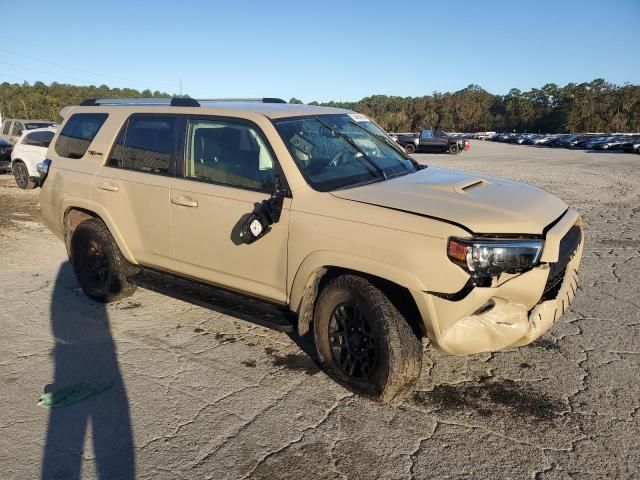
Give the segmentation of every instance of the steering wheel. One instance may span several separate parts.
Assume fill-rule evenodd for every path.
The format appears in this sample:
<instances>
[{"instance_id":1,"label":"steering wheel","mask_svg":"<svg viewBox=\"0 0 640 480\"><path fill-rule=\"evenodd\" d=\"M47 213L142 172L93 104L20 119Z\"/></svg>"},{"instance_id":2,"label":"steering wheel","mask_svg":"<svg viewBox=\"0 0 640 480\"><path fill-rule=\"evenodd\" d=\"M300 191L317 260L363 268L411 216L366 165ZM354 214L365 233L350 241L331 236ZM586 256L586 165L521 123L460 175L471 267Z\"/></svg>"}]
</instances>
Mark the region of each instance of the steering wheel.
<instances>
[{"instance_id":1,"label":"steering wheel","mask_svg":"<svg viewBox=\"0 0 640 480\"><path fill-rule=\"evenodd\" d=\"M349 159L345 158L345 153L347 153L344 149L337 154L330 160L329 165L330 167L334 168L340 165L348 163Z\"/></svg>"}]
</instances>

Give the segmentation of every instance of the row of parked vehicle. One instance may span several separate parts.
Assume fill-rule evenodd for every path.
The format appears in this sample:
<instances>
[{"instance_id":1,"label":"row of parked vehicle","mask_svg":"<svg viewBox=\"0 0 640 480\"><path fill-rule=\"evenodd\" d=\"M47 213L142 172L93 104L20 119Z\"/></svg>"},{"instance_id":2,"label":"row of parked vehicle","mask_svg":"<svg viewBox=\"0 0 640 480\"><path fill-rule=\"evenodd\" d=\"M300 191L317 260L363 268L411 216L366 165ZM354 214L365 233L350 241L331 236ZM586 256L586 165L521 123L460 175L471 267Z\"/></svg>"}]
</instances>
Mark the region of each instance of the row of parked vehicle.
<instances>
[{"instance_id":1,"label":"row of parked vehicle","mask_svg":"<svg viewBox=\"0 0 640 480\"><path fill-rule=\"evenodd\" d=\"M18 187L22 189L31 189L39 185L40 177L35 165L45 160L48 147L57 129L57 124L49 121L39 120L6 119L2 123L2 128L0 132L0 173L8 172L13 173Z\"/></svg>"},{"instance_id":2,"label":"row of parked vehicle","mask_svg":"<svg viewBox=\"0 0 640 480\"><path fill-rule=\"evenodd\" d=\"M630 153L636 153L640 154L640 134L616 134L612 135L592 134L548 134L518 133L497 133L487 136L478 136L477 138L506 143L541 146L556 148L619 151Z\"/></svg>"},{"instance_id":3,"label":"row of parked vehicle","mask_svg":"<svg viewBox=\"0 0 640 480\"><path fill-rule=\"evenodd\" d=\"M404 148L408 154L433 152L431 153L447 153L456 154L470 149L470 144L468 139L458 134L451 134L440 130L424 129L417 133L390 133L391 138Z\"/></svg>"}]
</instances>

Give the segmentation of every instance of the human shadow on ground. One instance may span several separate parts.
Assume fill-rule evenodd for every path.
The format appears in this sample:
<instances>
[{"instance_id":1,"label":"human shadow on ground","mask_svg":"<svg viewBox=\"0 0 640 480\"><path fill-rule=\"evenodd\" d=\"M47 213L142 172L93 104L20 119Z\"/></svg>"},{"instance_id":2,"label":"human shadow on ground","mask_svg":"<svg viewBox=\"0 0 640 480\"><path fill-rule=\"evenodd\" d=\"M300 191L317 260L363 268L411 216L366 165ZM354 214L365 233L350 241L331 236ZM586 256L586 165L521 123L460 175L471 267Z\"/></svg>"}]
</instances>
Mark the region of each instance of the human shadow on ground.
<instances>
[{"instance_id":1,"label":"human shadow on ground","mask_svg":"<svg viewBox=\"0 0 640 480\"><path fill-rule=\"evenodd\" d=\"M50 409L48 427L41 468L41 479L72 480L81 478L83 466L86 471L93 462L97 478L127 480L135 477L135 456L128 398L119 367L115 345L111 334L108 315L104 305L91 300L78 288L71 264L67 262L61 266L56 279L51 306L51 331L56 343L52 353L54 364L54 382L45 387L45 391L56 391L68 386L83 383L113 383L109 389L71 405ZM91 439L85 443L85 438L90 429Z\"/></svg>"}]
</instances>

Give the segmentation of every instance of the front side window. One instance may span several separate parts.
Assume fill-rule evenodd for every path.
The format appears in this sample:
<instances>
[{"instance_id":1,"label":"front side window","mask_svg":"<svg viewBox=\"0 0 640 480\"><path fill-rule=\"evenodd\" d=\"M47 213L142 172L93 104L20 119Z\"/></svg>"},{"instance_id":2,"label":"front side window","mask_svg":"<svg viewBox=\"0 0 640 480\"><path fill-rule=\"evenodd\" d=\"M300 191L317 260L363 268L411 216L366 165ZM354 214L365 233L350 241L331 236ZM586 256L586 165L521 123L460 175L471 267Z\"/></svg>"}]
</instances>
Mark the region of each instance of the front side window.
<instances>
[{"instance_id":1,"label":"front side window","mask_svg":"<svg viewBox=\"0 0 640 480\"><path fill-rule=\"evenodd\" d=\"M57 154L63 157L75 159L82 158L88 149L91 143L108 116L106 113L79 113L71 116L64 126L56 142L54 147Z\"/></svg>"},{"instance_id":2,"label":"front side window","mask_svg":"<svg viewBox=\"0 0 640 480\"><path fill-rule=\"evenodd\" d=\"M35 132L25 135L25 136L22 142L24 145L28 145L42 147L47 148L49 145L54 135L53 131L46 131L41 132Z\"/></svg>"},{"instance_id":3,"label":"front side window","mask_svg":"<svg viewBox=\"0 0 640 480\"><path fill-rule=\"evenodd\" d=\"M168 115L132 115L126 123L119 136L107 162L108 166L164 175L168 175L175 156L175 135L176 117Z\"/></svg>"},{"instance_id":4,"label":"front side window","mask_svg":"<svg viewBox=\"0 0 640 480\"><path fill-rule=\"evenodd\" d=\"M187 147L185 161L185 177L205 181L254 190L273 192L275 183L274 164L273 158L262 137L256 130L245 124L211 120L193 120L189 122L187 133Z\"/></svg>"},{"instance_id":5,"label":"front side window","mask_svg":"<svg viewBox=\"0 0 640 480\"><path fill-rule=\"evenodd\" d=\"M313 188L320 191L329 191L393 178L417 171L417 167L382 130L364 116L357 114L340 114L279 120L274 124L304 177Z\"/></svg>"}]
</instances>

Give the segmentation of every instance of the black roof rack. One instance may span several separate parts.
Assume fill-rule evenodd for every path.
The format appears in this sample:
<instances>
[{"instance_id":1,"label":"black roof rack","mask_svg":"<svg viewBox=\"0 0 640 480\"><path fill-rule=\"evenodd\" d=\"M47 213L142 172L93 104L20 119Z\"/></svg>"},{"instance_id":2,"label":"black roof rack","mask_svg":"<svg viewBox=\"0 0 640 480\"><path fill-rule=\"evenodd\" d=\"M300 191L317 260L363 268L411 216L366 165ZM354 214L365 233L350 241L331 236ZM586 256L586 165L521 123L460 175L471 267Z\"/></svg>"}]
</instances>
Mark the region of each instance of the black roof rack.
<instances>
[{"instance_id":1,"label":"black roof rack","mask_svg":"<svg viewBox=\"0 0 640 480\"><path fill-rule=\"evenodd\" d=\"M202 99L198 99L199 102L244 102L267 103L279 103L286 104L287 102L283 99L272 97L266 97L262 98L218 98Z\"/></svg>"},{"instance_id":2,"label":"black roof rack","mask_svg":"<svg viewBox=\"0 0 640 480\"><path fill-rule=\"evenodd\" d=\"M81 102L79 106L156 106L200 107L202 102L246 102L269 103L288 103L282 99L269 97L261 98L228 98L206 99L195 99L188 97L174 97L172 98L158 97L153 98L124 98L102 99L86 99Z\"/></svg>"}]
</instances>

